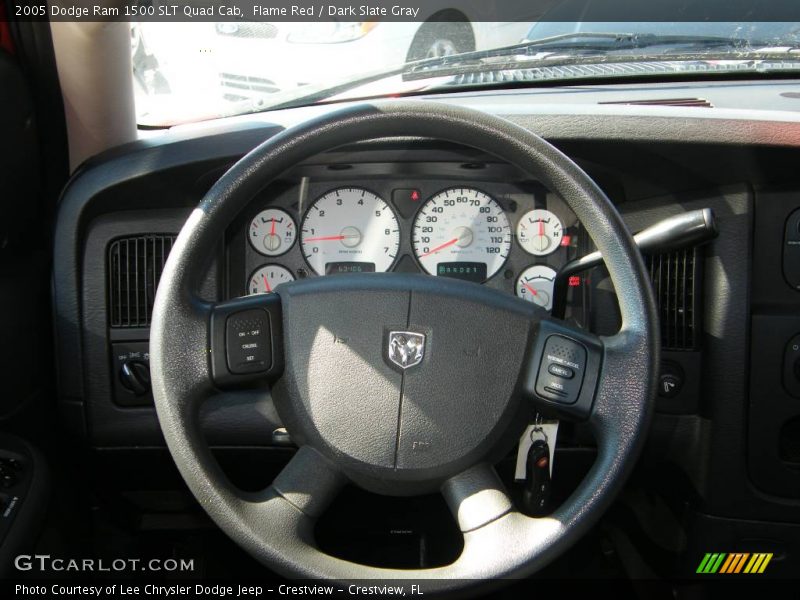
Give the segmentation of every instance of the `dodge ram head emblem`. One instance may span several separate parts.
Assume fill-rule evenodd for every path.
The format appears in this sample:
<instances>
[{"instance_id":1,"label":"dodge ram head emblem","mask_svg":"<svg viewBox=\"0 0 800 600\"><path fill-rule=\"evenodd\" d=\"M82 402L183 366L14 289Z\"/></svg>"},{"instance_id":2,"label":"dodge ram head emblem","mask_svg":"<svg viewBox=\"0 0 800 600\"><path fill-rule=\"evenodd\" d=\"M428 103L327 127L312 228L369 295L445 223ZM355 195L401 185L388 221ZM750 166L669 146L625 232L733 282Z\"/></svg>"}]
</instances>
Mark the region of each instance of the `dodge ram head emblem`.
<instances>
[{"instance_id":1,"label":"dodge ram head emblem","mask_svg":"<svg viewBox=\"0 0 800 600\"><path fill-rule=\"evenodd\" d=\"M407 331L390 331L388 341L388 356L391 362L402 369L406 369L418 365L423 359L425 347L425 335L419 333Z\"/></svg>"}]
</instances>

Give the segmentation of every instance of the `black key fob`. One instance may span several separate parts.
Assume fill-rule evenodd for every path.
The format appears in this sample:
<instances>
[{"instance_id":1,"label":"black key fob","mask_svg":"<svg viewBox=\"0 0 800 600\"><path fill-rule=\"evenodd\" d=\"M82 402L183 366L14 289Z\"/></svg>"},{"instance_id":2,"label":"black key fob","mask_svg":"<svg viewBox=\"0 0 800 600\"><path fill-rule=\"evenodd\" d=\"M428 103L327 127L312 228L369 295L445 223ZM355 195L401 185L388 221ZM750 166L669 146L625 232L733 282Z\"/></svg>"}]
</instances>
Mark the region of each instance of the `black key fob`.
<instances>
[{"instance_id":1,"label":"black key fob","mask_svg":"<svg viewBox=\"0 0 800 600\"><path fill-rule=\"evenodd\" d=\"M526 476L522 498L522 509L525 514L536 517L550 514L550 501L552 484L550 474L550 452L548 443L543 440L535 440L528 451L526 463Z\"/></svg>"}]
</instances>

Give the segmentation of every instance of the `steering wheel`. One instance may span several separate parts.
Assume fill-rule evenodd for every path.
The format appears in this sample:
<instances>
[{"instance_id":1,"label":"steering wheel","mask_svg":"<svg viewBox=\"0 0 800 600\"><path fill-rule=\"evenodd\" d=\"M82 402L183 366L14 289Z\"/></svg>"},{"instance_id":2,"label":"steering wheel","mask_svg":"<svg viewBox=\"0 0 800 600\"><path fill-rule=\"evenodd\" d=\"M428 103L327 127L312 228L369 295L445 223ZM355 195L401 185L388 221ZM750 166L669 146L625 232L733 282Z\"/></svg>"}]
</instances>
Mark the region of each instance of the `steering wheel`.
<instances>
[{"instance_id":1,"label":"steering wheel","mask_svg":"<svg viewBox=\"0 0 800 600\"><path fill-rule=\"evenodd\" d=\"M640 254L614 206L592 180L571 160L542 138L501 118L449 105L417 101L393 101L346 108L283 131L244 156L218 180L187 220L167 261L156 296L151 333L152 383L158 417L171 454L186 483L203 508L229 536L262 563L286 576L340 580L377 579L426 579L427 591L470 587L479 579L523 577L541 568L580 538L607 508L628 475L642 447L652 411L660 346L653 292ZM601 252L618 295L623 325L617 334L602 338L550 317L537 306L484 286L440 277L394 273L316 277L282 285L276 292L217 303L202 301L197 293L215 248L238 213L270 181L311 156L352 143L401 136L444 140L483 150L531 174L567 201ZM313 525L347 481L375 493L404 496L441 491L463 534L463 551L453 563L439 568L398 570L356 564L323 553L314 543ZM267 490L255 493L239 490L225 477L202 437L198 414L203 401L228 387L270 385L275 406L298 450ZM574 493L548 518L530 518L515 509L492 465L514 447L534 411L589 423L597 444L597 459Z\"/></svg>"}]
</instances>

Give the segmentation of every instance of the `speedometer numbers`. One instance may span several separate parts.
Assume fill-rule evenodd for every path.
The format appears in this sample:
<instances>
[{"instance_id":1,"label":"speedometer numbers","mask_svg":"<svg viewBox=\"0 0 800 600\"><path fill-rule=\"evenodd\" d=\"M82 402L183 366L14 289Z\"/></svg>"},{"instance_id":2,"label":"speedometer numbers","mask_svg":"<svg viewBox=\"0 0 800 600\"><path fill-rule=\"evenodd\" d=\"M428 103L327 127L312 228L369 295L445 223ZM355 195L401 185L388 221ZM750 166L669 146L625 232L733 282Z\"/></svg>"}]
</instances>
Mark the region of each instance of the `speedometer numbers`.
<instances>
[{"instance_id":1,"label":"speedometer numbers","mask_svg":"<svg viewBox=\"0 0 800 600\"><path fill-rule=\"evenodd\" d=\"M333 190L320 197L309 207L301 227L301 249L310 267L319 275L355 272L388 271L396 259L400 243L400 230L398 221L393 211L383 199L373 193L361 188L348 187Z\"/></svg>"},{"instance_id":2,"label":"speedometer numbers","mask_svg":"<svg viewBox=\"0 0 800 600\"><path fill-rule=\"evenodd\" d=\"M526 252L538 256L544 256L552 253L559 247L563 238L563 225L557 216L548 210L538 209L527 212L520 220L517 227L517 239L520 245Z\"/></svg>"},{"instance_id":3,"label":"speedometer numbers","mask_svg":"<svg viewBox=\"0 0 800 600\"><path fill-rule=\"evenodd\" d=\"M511 228L508 218L500 205L487 194L471 188L451 188L438 193L425 203L416 216L413 227L413 248L420 265L431 275L447 276L479 282L489 279L501 269L509 254L511 247Z\"/></svg>"}]
</instances>

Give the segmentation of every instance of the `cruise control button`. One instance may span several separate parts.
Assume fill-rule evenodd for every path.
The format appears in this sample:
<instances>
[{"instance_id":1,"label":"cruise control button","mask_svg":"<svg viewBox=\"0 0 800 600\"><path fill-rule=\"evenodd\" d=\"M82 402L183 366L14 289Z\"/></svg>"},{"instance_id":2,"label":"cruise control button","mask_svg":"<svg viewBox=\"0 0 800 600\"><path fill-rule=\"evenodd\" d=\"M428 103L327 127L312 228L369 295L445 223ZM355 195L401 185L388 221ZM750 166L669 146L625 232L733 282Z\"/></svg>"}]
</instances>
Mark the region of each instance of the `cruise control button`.
<instances>
[{"instance_id":1,"label":"cruise control button","mask_svg":"<svg viewBox=\"0 0 800 600\"><path fill-rule=\"evenodd\" d=\"M240 374L255 373L268 370L272 363L271 333L269 315L264 311L257 308L236 313L228 317L226 324L226 346L228 367L231 373Z\"/></svg>"},{"instance_id":2,"label":"cruise control button","mask_svg":"<svg viewBox=\"0 0 800 600\"><path fill-rule=\"evenodd\" d=\"M571 338L559 334L549 335L546 340L536 382L536 393L543 398L565 404L574 404L578 399L583 381L587 360L587 350L583 344Z\"/></svg>"},{"instance_id":3,"label":"cruise control button","mask_svg":"<svg viewBox=\"0 0 800 600\"><path fill-rule=\"evenodd\" d=\"M570 379L574 377L575 373L571 368L553 363L548 366L548 371L549 373L558 377L566 379Z\"/></svg>"},{"instance_id":4,"label":"cruise control button","mask_svg":"<svg viewBox=\"0 0 800 600\"><path fill-rule=\"evenodd\" d=\"M557 389L550 386L545 386L543 389L551 394L554 394L558 396L564 397L568 394L562 390L564 389Z\"/></svg>"}]
</instances>

